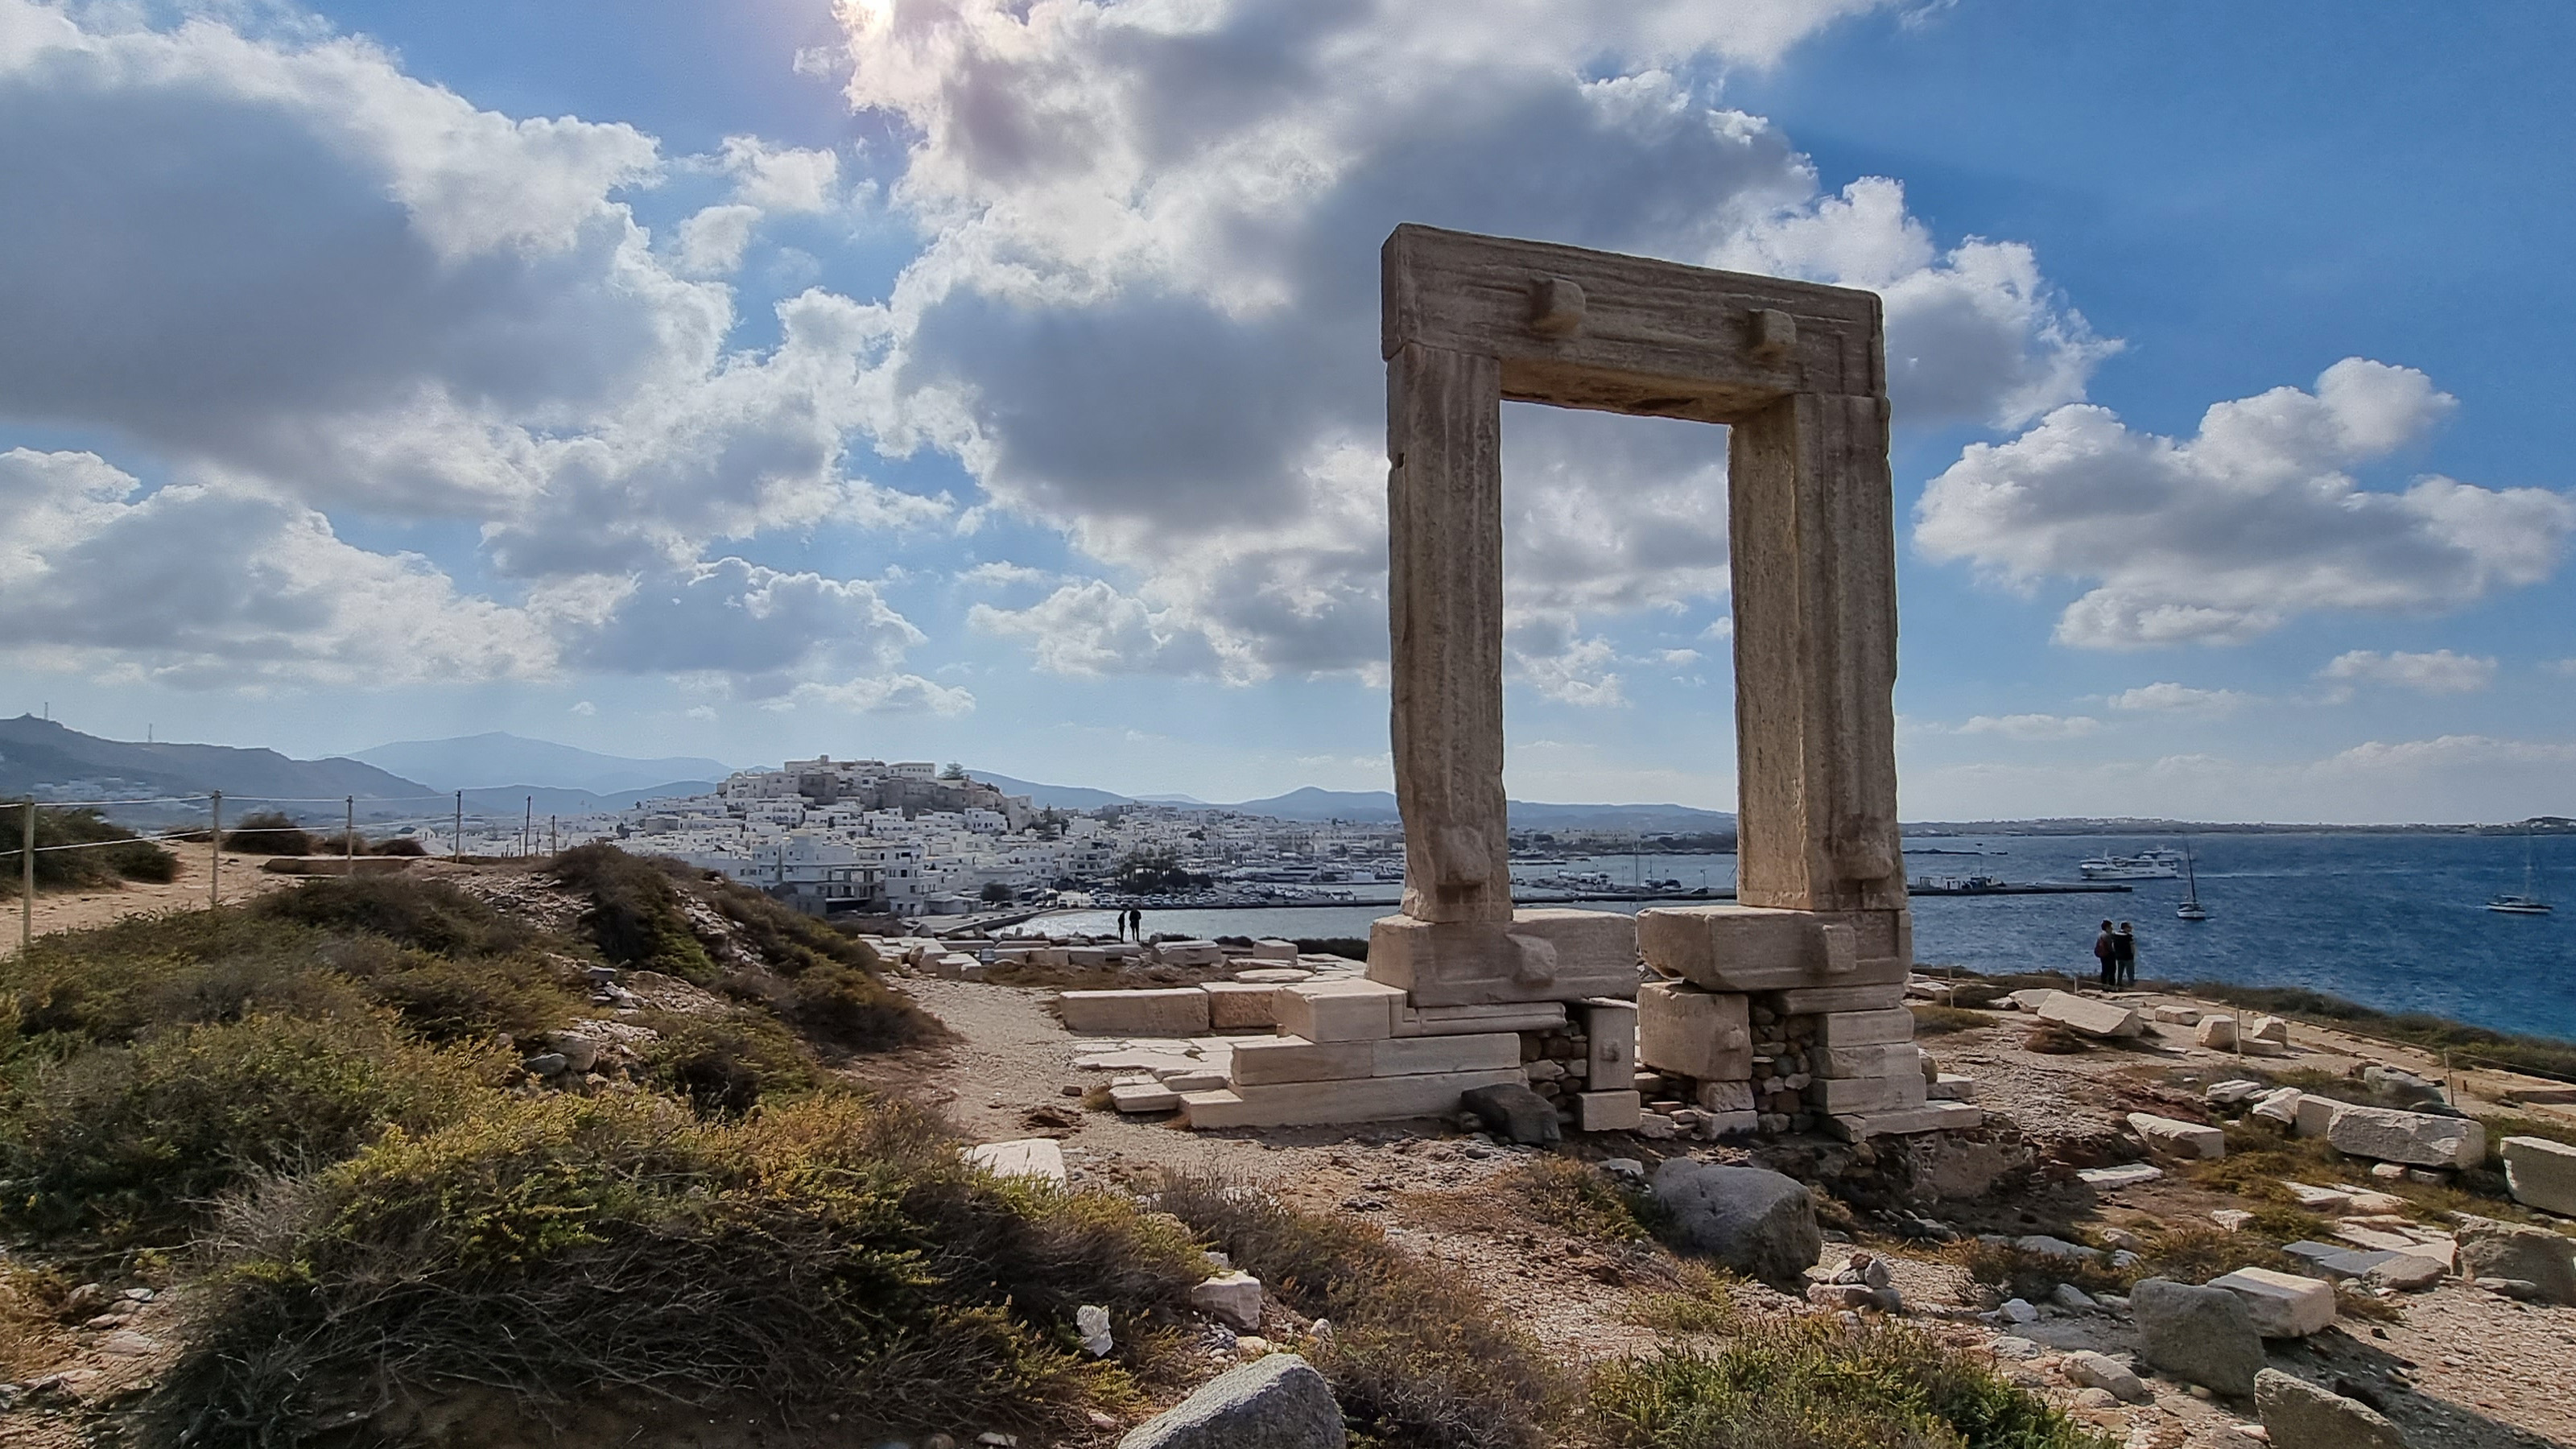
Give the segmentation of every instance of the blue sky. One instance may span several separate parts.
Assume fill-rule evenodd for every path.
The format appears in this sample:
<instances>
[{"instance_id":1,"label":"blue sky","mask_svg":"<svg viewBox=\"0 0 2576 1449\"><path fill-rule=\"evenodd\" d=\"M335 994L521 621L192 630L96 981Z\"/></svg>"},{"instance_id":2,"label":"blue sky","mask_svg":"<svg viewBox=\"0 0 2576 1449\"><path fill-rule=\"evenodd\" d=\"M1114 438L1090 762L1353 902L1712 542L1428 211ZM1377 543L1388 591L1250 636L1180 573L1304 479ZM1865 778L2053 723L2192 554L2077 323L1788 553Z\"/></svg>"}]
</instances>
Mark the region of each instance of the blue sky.
<instances>
[{"instance_id":1,"label":"blue sky","mask_svg":"<svg viewBox=\"0 0 2576 1449\"><path fill-rule=\"evenodd\" d=\"M45 6L0 0L0 382L0 711L46 707L78 728L328 752L495 727L626 754L935 756L1031 778L1215 798L1385 785L1382 378L1374 347L1375 247L1398 219L1502 231L1877 288L1889 299L1903 577L1900 763L1909 818L2125 813L2268 819L2499 819L2576 810L2576 494L2566 444L2576 121L2557 100L2576 37L2565 7L1912 5L1823 0L1622 4L816 2ZM1512 589L1511 788L1522 798L1732 803L1722 432L1511 407L1505 422Z\"/></svg>"}]
</instances>

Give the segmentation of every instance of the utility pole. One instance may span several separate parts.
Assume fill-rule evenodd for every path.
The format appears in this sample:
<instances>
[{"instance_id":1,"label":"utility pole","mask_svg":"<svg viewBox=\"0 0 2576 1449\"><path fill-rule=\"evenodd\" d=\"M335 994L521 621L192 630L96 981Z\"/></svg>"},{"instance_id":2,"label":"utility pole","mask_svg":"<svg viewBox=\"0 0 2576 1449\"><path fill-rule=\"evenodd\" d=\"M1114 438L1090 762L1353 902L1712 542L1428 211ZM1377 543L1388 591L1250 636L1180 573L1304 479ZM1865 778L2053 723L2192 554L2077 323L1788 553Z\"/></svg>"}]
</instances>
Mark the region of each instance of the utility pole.
<instances>
[{"instance_id":1,"label":"utility pole","mask_svg":"<svg viewBox=\"0 0 2576 1449\"><path fill-rule=\"evenodd\" d=\"M222 795L219 789L210 793L210 866L209 899L210 908L220 904L219 886L222 840L221 808Z\"/></svg>"},{"instance_id":2,"label":"utility pole","mask_svg":"<svg viewBox=\"0 0 2576 1449\"><path fill-rule=\"evenodd\" d=\"M462 789L455 792L455 811L451 854L456 863L461 864L463 859L462 840Z\"/></svg>"},{"instance_id":3,"label":"utility pole","mask_svg":"<svg viewBox=\"0 0 2576 1449\"><path fill-rule=\"evenodd\" d=\"M354 875L354 795L344 797L344 875Z\"/></svg>"},{"instance_id":4,"label":"utility pole","mask_svg":"<svg viewBox=\"0 0 2576 1449\"><path fill-rule=\"evenodd\" d=\"M21 947L22 959L32 951L32 908L35 885L34 855L35 851L35 798L30 794L23 803L22 848L22 916Z\"/></svg>"},{"instance_id":5,"label":"utility pole","mask_svg":"<svg viewBox=\"0 0 2576 1449\"><path fill-rule=\"evenodd\" d=\"M550 814L549 831L549 858L560 854L558 823L558 817Z\"/></svg>"},{"instance_id":6,"label":"utility pole","mask_svg":"<svg viewBox=\"0 0 2576 1449\"><path fill-rule=\"evenodd\" d=\"M523 858L532 853L532 816L533 796L524 797L523 831L521 838L521 849L520 853Z\"/></svg>"}]
</instances>

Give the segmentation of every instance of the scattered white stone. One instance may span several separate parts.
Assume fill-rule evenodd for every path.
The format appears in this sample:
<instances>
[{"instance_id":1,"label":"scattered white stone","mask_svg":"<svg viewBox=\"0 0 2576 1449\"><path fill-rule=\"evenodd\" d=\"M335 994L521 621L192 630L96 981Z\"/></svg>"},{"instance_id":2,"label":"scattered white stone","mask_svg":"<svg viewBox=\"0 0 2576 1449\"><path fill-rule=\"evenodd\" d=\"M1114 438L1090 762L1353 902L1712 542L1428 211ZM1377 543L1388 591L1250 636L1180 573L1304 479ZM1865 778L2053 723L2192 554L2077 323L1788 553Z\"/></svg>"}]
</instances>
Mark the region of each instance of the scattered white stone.
<instances>
[{"instance_id":1,"label":"scattered white stone","mask_svg":"<svg viewBox=\"0 0 2576 1449\"><path fill-rule=\"evenodd\" d=\"M2127 1113L2126 1121L2153 1152L2182 1158L2206 1160L2222 1158L2225 1154L2225 1133L2220 1128L2144 1113Z\"/></svg>"},{"instance_id":2,"label":"scattered white stone","mask_svg":"<svg viewBox=\"0 0 2576 1449\"><path fill-rule=\"evenodd\" d=\"M2244 1267L2212 1280L2208 1286L2227 1289L2246 1303L2258 1334L2266 1338L2306 1337L2332 1324L2336 1311L2333 1287L2321 1280L2265 1269Z\"/></svg>"},{"instance_id":3,"label":"scattered white stone","mask_svg":"<svg viewBox=\"0 0 2576 1449\"><path fill-rule=\"evenodd\" d=\"M2101 1304L2074 1284L2060 1283L2054 1287L2051 1297L2058 1306L2074 1312L2098 1311Z\"/></svg>"},{"instance_id":4,"label":"scattered white stone","mask_svg":"<svg viewBox=\"0 0 2576 1449\"><path fill-rule=\"evenodd\" d=\"M1259 1279L1246 1272L1235 1270L1210 1277L1190 1290L1189 1300L1192 1307L1215 1316L1241 1331L1249 1332L1259 1327L1263 1303L1263 1285Z\"/></svg>"},{"instance_id":5,"label":"scattered white stone","mask_svg":"<svg viewBox=\"0 0 2576 1449\"><path fill-rule=\"evenodd\" d=\"M2302 1208L2322 1213L2339 1213L2350 1207L2352 1200L2352 1189L2324 1187L2301 1183L2289 1182L2283 1184Z\"/></svg>"},{"instance_id":6,"label":"scattered white stone","mask_svg":"<svg viewBox=\"0 0 2576 1449\"><path fill-rule=\"evenodd\" d=\"M2301 1104L2306 1094L2295 1088L2284 1087L2268 1092L2252 1105L2249 1113L2273 1122L2285 1128L2295 1128Z\"/></svg>"},{"instance_id":7,"label":"scattered white stone","mask_svg":"<svg viewBox=\"0 0 2576 1449\"><path fill-rule=\"evenodd\" d=\"M2213 1084L2204 1091L2204 1099L2207 1104L2215 1106L2233 1105L2263 1093L2266 1089L2260 1082L2244 1079L2230 1079Z\"/></svg>"},{"instance_id":8,"label":"scattered white stone","mask_svg":"<svg viewBox=\"0 0 2576 1449\"><path fill-rule=\"evenodd\" d=\"M2240 1231L2251 1223L2254 1217L2252 1212L2240 1209L2219 1209L2211 1212L2209 1217L2221 1227L2229 1231Z\"/></svg>"},{"instance_id":9,"label":"scattered white stone","mask_svg":"<svg viewBox=\"0 0 2576 1449\"><path fill-rule=\"evenodd\" d=\"M2163 1169L2152 1164L2138 1163L2078 1170L2079 1180L2099 1191L2109 1191L2153 1181L2163 1177Z\"/></svg>"},{"instance_id":10,"label":"scattered white stone","mask_svg":"<svg viewBox=\"0 0 2576 1449\"><path fill-rule=\"evenodd\" d=\"M1096 1357L1106 1356L1113 1347L1109 1315L1104 1306L1084 1305L1076 1309L1076 1324L1084 1350Z\"/></svg>"},{"instance_id":11,"label":"scattered white stone","mask_svg":"<svg viewBox=\"0 0 2576 1449\"><path fill-rule=\"evenodd\" d=\"M1052 1139L1034 1138L985 1144L966 1149L964 1155L969 1162L997 1176L1023 1176L1040 1178L1061 1186L1068 1181L1060 1143Z\"/></svg>"},{"instance_id":12,"label":"scattered white stone","mask_svg":"<svg viewBox=\"0 0 2576 1449\"><path fill-rule=\"evenodd\" d=\"M2018 1324L2025 1324L2036 1321L2040 1315L2037 1308L2025 1300L2017 1297L2006 1301L1999 1309L2000 1316L2006 1321Z\"/></svg>"},{"instance_id":13,"label":"scattered white stone","mask_svg":"<svg viewBox=\"0 0 2576 1449\"><path fill-rule=\"evenodd\" d=\"M2231 1051L2238 1045L2238 1029L2234 1017L2224 1014L2214 1014L2201 1019L2195 1029L2195 1043L2200 1047L2218 1051Z\"/></svg>"},{"instance_id":14,"label":"scattered white stone","mask_svg":"<svg viewBox=\"0 0 2576 1449\"><path fill-rule=\"evenodd\" d=\"M2576 1217L2576 1147L2547 1139L2528 1136L2506 1137L2499 1145L2512 1198L2525 1205L2565 1216Z\"/></svg>"},{"instance_id":15,"label":"scattered white stone","mask_svg":"<svg viewBox=\"0 0 2576 1449\"><path fill-rule=\"evenodd\" d=\"M2155 1007L2153 1015L2158 1023L2185 1026L2195 1026L2203 1015L2197 1008L2167 1005Z\"/></svg>"},{"instance_id":16,"label":"scattered white stone","mask_svg":"<svg viewBox=\"0 0 2576 1449\"><path fill-rule=\"evenodd\" d=\"M2069 1380L2087 1388L2106 1391L2119 1401L2136 1402L2147 1398L2147 1391L2141 1379L2129 1366L2105 1354L2092 1351L2080 1351L2066 1355L2060 1369Z\"/></svg>"}]
</instances>

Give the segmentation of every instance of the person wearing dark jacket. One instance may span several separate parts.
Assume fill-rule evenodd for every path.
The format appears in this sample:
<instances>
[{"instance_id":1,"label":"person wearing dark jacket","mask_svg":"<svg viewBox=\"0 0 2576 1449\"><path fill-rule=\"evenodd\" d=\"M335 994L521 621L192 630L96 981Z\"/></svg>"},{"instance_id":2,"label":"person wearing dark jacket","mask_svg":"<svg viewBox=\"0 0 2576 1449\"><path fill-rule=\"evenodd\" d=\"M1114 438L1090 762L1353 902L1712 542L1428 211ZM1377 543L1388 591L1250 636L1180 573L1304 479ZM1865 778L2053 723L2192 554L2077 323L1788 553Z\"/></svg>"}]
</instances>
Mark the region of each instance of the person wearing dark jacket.
<instances>
[{"instance_id":1,"label":"person wearing dark jacket","mask_svg":"<svg viewBox=\"0 0 2576 1449\"><path fill-rule=\"evenodd\" d=\"M2100 923L2100 932L2093 948L2097 963L2099 984L2108 988L2116 982L2118 944L2112 921L2105 920Z\"/></svg>"},{"instance_id":2,"label":"person wearing dark jacket","mask_svg":"<svg viewBox=\"0 0 2576 1449\"><path fill-rule=\"evenodd\" d=\"M2136 943L2130 922L2123 921L2116 927L2114 985L2134 985L2136 978Z\"/></svg>"}]
</instances>

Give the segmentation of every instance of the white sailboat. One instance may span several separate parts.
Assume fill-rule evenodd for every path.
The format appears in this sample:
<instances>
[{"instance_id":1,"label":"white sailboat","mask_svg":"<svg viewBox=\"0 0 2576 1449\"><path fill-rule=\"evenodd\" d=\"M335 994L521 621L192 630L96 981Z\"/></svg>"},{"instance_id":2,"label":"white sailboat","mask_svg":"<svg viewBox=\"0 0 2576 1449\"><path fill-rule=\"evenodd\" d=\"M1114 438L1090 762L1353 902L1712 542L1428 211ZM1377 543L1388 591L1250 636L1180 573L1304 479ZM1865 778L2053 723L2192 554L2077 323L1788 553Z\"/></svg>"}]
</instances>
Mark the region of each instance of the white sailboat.
<instances>
[{"instance_id":1,"label":"white sailboat","mask_svg":"<svg viewBox=\"0 0 2576 1449\"><path fill-rule=\"evenodd\" d=\"M2196 878L2193 857L2186 843L2183 860L2186 883L2185 896L2176 908L2176 916L2183 921L2205 921L2209 919L2209 913L2197 899Z\"/></svg>"},{"instance_id":2,"label":"white sailboat","mask_svg":"<svg viewBox=\"0 0 2576 1449\"><path fill-rule=\"evenodd\" d=\"M2507 893L2494 896L2486 903L2486 909L2492 912L2519 915L2548 915L2555 907L2538 895L2532 837L2526 831L2526 866L2524 891L2519 894Z\"/></svg>"}]
</instances>

